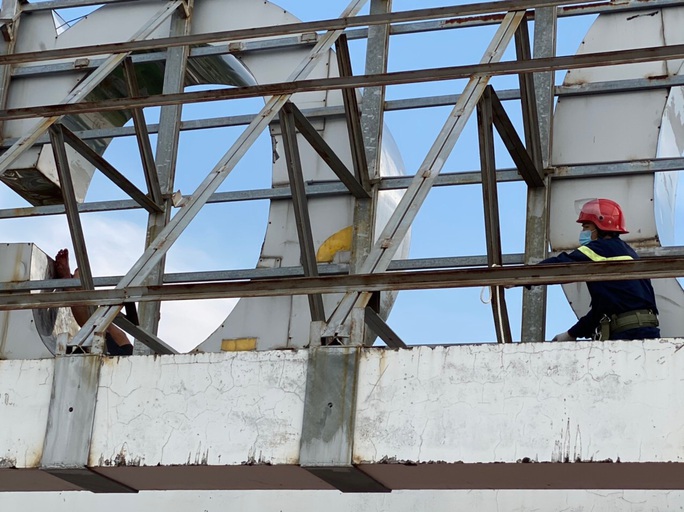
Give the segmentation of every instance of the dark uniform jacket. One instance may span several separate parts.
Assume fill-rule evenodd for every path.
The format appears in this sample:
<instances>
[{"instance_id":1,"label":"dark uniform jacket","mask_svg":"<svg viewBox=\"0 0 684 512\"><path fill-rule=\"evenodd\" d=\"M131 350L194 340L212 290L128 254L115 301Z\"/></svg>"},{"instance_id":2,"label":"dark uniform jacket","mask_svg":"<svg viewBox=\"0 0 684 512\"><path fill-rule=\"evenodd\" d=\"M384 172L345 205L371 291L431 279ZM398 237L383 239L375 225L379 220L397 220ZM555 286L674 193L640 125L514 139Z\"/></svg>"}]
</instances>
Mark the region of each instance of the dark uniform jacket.
<instances>
[{"instance_id":1,"label":"dark uniform jacket","mask_svg":"<svg viewBox=\"0 0 684 512\"><path fill-rule=\"evenodd\" d=\"M591 310L567 331L571 336L581 338L589 338L593 336L603 316L624 313L637 310L649 310L657 314L655 295L650 280L641 279L637 280L597 281L586 283L591 297ZM540 263L565 263L595 261L608 261L631 260L639 258L635 251L626 243L617 236L612 238L599 238L569 253L564 252L555 257L545 259ZM617 339L642 339L659 337L660 333L658 327L640 327L620 332L610 338Z\"/></svg>"}]
</instances>

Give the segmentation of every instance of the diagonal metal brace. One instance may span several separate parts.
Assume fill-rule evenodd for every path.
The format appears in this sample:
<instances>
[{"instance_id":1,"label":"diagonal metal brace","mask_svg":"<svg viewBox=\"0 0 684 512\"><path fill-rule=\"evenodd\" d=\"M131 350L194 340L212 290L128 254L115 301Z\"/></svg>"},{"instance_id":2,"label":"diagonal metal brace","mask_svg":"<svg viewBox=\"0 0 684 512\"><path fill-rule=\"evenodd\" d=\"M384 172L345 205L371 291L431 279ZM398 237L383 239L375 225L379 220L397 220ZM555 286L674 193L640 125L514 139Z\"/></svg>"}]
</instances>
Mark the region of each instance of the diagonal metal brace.
<instances>
[{"instance_id":1,"label":"diagonal metal brace","mask_svg":"<svg viewBox=\"0 0 684 512\"><path fill-rule=\"evenodd\" d=\"M65 141L75 150L93 165L122 190L126 193L141 206L150 212L161 212L162 208L153 201L122 174L111 164L66 127L60 125L63 132Z\"/></svg>"},{"instance_id":2,"label":"diagonal metal brace","mask_svg":"<svg viewBox=\"0 0 684 512\"><path fill-rule=\"evenodd\" d=\"M545 183L543 177L543 173L535 164L530 154L525 147L508 115L504 109L503 105L491 86L487 86L491 89L491 102L493 113L493 122L512 158L516 166L527 185L531 187L543 187Z\"/></svg>"},{"instance_id":3,"label":"diagonal metal brace","mask_svg":"<svg viewBox=\"0 0 684 512\"><path fill-rule=\"evenodd\" d=\"M297 106L290 102L283 105L283 110L287 112L291 112L294 117L295 125L316 152L345 185L356 198L367 198L371 197L354 175L349 170L346 166L298 108Z\"/></svg>"}]
</instances>

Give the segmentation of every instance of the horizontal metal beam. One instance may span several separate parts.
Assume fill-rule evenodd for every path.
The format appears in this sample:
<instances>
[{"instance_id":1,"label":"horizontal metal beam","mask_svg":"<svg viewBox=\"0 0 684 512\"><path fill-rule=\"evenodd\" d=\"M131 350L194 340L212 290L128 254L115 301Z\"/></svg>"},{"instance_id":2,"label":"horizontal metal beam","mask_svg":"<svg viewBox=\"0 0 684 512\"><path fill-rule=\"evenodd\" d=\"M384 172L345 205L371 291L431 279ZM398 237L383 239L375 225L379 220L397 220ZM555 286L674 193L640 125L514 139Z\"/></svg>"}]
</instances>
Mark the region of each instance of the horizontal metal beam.
<instances>
[{"instance_id":1,"label":"horizontal metal beam","mask_svg":"<svg viewBox=\"0 0 684 512\"><path fill-rule=\"evenodd\" d=\"M571 179L587 177L609 177L648 174L659 172L679 171L684 168L684 158L669 158L665 159L649 159L633 161L582 164L552 167L549 170L555 179ZM289 187L214 193L207 202L212 204L266 199L275 200L281 199L286 200L292 198ZM0 219L53 215L60 215L65 213L63 205L49 205L45 206L0 209ZM80 213L138 209L140 207L135 201L125 200L116 200L78 204ZM434 186L446 186L481 183L481 171L466 171L453 173L442 173L435 181ZM348 194L348 189L341 183L320 183L306 185L306 195L319 197ZM380 190L397 190L407 188L410 183L411 176L403 177L384 177L379 184ZM496 172L498 182L512 182L523 180L516 169L501 169Z\"/></svg>"},{"instance_id":2,"label":"horizontal metal beam","mask_svg":"<svg viewBox=\"0 0 684 512\"><path fill-rule=\"evenodd\" d=\"M386 86L467 78L476 75L498 76L511 74L628 64L684 58L684 44L592 53L569 56L539 58L521 61L496 62L358 76L311 79L225 89L172 94L162 94L136 98L124 98L99 101L17 108L0 111L0 120L22 119L40 116L55 116L169 105L198 103L230 99L292 94L304 92L375 86Z\"/></svg>"},{"instance_id":3,"label":"horizontal metal beam","mask_svg":"<svg viewBox=\"0 0 684 512\"><path fill-rule=\"evenodd\" d=\"M161 49L190 45L201 45L223 41L235 41L274 36L322 31L344 30L353 27L376 25L388 23L400 23L419 20L447 18L480 14L508 12L545 7L577 4L575 0L501 0L436 8L430 8L379 14L345 17L309 22L304 22L262 27L160 38L144 41L131 41L42 51L18 53L0 56L0 64L14 64L95 55L122 53L134 51ZM589 0L581 3L587 5L601 2Z\"/></svg>"},{"instance_id":4,"label":"horizontal metal beam","mask_svg":"<svg viewBox=\"0 0 684 512\"><path fill-rule=\"evenodd\" d=\"M165 284L267 279L298 277L305 276L302 266L289 267L187 272L165 274L162 280ZM388 271L394 271L476 267L487 265L487 255L421 258L391 261ZM80 281L73 279L62 279L36 280L18 282L0 282L0 292L12 292L34 290L74 289L80 287ZM639 248L636 252L642 257L673 257L684 256L684 246L673 246L671 247ZM345 264L319 264L318 269L319 275L343 275L349 273L349 266ZM503 265L519 265L524 263L524 253L511 253L503 255ZM122 276L94 277L95 287L113 286L121 280Z\"/></svg>"},{"instance_id":5,"label":"horizontal metal beam","mask_svg":"<svg viewBox=\"0 0 684 512\"><path fill-rule=\"evenodd\" d=\"M61 9L79 7L83 7L103 4L122 3L129 0L49 0L44 2L34 3L24 3L22 6L22 12L28 12L46 10Z\"/></svg>"},{"instance_id":6,"label":"horizontal metal beam","mask_svg":"<svg viewBox=\"0 0 684 512\"><path fill-rule=\"evenodd\" d=\"M354 196L358 198L366 198L370 197L368 193L363 187L356 177L347 167L323 138L316 130L294 103L287 103L283 108L284 111L288 110L291 111L296 127L305 138L320 157L345 185Z\"/></svg>"},{"instance_id":7,"label":"horizontal metal beam","mask_svg":"<svg viewBox=\"0 0 684 512\"><path fill-rule=\"evenodd\" d=\"M560 284L584 281L624 280L626 274L632 279L684 277L684 257L643 259L632 261L534 265L469 269L421 271L380 272L371 274L273 279L244 282L178 284L157 286L133 286L103 290L60 291L49 293L25 293L7 294L0 296L0 310L28 309L58 307L68 307L80 305L119 306L126 302L279 296L300 295L322 293L371 292L375 291L441 289L487 286Z\"/></svg>"},{"instance_id":8,"label":"horizontal metal beam","mask_svg":"<svg viewBox=\"0 0 684 512\"><path fill-rule=\"evenodd\" d=\"M555 86L555 95L559 97L577 96L582 95L664 89L684 85L684 74L661 78L645 78L591 83L569 86ZM453 106L458 99L459 94L408 98L396 100L389 100L385 102L385 111L398 111L429 107ZM255 118L253 114L246 115L229 116L182 121L181 126L181 131L209 129L231 126L246 126ZM128 126L75 131L76 135L83 140L102 139L131 136L135 135L135 127ZM324 107L302 110L303 114L308 118L344 116L344 107ZM520 99L520 91L516 89L507 89L497 91L500 100L504 101ZM18 139L14 138L8 138L0 142L0 149L9 147ZM158 133L158 124L147 124L148 133ZM36 144L44 144L49 142L46 135L37 139Z\"/></svg>"},{"instance_id":9,"label":"horizontal metal beam","mask_svg":"<svg viewBox=\"0 0 684 512\"><path fill-rule=\"evenodd\" d=\"M63 132L64 138L67 143L122 190L126 193L138 204L150 212L162 211L160 206L159 206L140 190L103 157L94 150L63 125L60 125Z\"/></svg>"}]
</instances>

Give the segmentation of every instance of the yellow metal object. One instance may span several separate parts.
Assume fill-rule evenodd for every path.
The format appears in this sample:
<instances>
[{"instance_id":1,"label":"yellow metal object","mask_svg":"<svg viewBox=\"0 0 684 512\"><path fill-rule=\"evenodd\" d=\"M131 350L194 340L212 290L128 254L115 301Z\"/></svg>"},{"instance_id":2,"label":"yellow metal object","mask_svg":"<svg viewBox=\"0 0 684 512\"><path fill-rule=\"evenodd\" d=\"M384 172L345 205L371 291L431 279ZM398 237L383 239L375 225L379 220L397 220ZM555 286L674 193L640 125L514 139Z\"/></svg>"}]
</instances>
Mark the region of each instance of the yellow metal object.
<instances>
[{"instance_id":1,"label":"yellow metal object","mask_svg":"<svg viewBox=\"0 0 684 512\"><path fill-rule=\"evenodd\" d=\"M247 351L256 349L257 338L237 338L233 339L223 339L221 345L221 351Z\"/></svg>"},{"instance_id":2,"label":"yellow metal object","mask_svg":"<svg viewBox=\"0 0 684 512\"><path fill-rule=\"evenodd\" d=\"M352 239L352 226L349 226L337 232L332 235L322 243L317 252L316 257L316 261L319 263L331 263L336 253L340 251L351 251Z\"/></svg>"}]
</instances>

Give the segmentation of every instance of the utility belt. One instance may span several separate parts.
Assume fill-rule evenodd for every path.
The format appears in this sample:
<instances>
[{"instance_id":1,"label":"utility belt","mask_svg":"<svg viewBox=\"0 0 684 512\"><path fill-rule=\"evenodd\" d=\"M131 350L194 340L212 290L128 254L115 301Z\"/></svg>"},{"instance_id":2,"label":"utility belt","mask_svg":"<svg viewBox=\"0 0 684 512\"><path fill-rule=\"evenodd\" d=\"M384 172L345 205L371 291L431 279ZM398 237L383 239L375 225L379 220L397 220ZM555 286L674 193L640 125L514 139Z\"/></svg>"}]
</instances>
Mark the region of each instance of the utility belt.
<instances>
[{"instance_id":1,"label":"utility belt","mask_svg":"<svg viewBox=\"0 0 684 512\"><path fill-rule=\"evenodd\" d=\"M650 310L643 309L641 310L636 310L614 315L604 315L597 330L597 340L610 340L612 335L625 331L642 327L657 327L659 323L657 315Z\"/></svg>"}]
</instances>

